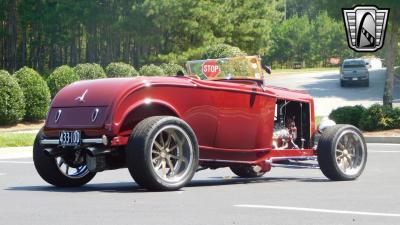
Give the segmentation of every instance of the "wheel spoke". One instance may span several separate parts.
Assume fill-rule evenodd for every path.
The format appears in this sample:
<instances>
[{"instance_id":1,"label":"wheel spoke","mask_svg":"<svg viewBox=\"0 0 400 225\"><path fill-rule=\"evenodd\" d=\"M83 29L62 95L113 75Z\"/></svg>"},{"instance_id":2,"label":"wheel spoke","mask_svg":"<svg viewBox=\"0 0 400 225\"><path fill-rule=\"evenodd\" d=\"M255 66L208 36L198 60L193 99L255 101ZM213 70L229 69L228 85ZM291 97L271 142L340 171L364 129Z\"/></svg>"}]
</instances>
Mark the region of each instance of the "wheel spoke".
<instances>
[{"instance_id":1,"label":"wheel spoke","mask_svg":"<svg viewBox=\"0 0 400 225\"><path fill-rule=\"evenodd\" d=\"M338 146L340 150L344 150L345 148L345 146L340 142L339 141Z\"/></svg>"},{"instance_id":2,"label":"wheel spoke","mask_svg":"<svg viewBox=\"0 0 400 225\"><path fill-rule=\"evenodd\" d=\"M153 154L160 155L161 154L160 151L157 151L153 149L152 152Z\"/></svg>"},{"instance_id":3,"label":"wheel spoke","mask_svg":"<svg viewBox=\"0 0 400 225\"><path fill-rule=\"evenodd\" d=\"M159 151L161 151L163 148L163 146L155 140L154 143L154 144Z\"/></svg>"},{"instance_id":4,"label":"wheel spoke","mask_svg":"<svg viewBox=\"0 0 400 225\"><path fill-rule=\"evenodd\" d=\"M159 135L160 139L160 143L163 149L164 147L165 149L165 144L163 134L163 133L162 131Z\"/></svg>"},{"instance_id":5,"label":"wheel spoke","mask_svg":"<svg viewBox=\"0 0 400 225\"><path fill-rule=\"evenodd\" d=\"M172 137L171 132L168 132L167 141L166 139L165 147L169 148L169 146L171 142Z\"/></svg>"},{"instance_id":6,"label":"wheel spoke","mask_svg":"<svg viewBox=\"0 0 400 225\"><path fill-rule=\"evenodd\" d=\"M166 161L164 160L161 161L162 172L162 176L165 177L166 177Z\"/></svg>"},{"instance_id":7,"label":"wheel spoke","mask_svg":"<svg viewBox=\"0 0 400 225\"><path fill-rule=\"evenodd\" d=\"M66 175L70 174L68 173L69 171L69 167L70 166L66 165Z\"/></svg>"},{"instance_id":8,"label":"wheel spoke","mask_svg":"<svg viewBox=\"0 0 400 225\"><path fill-rule=\"evenodd\" d=\"M170 175L173 176L174 176L174 166L170 158L168 156L167 159L168 166L170 169Z\"/></svg>"},{"instance_id":9,"label":"wheel spoke","mask_svg":"<svg viewBox=\"0 0 400 225\"><path fill-rule=\"evenodd\" d=\"M157 162L161 157L162 156L158 156L152 159L153 165L156 164L157 164Z\"/></svg>"},{"instance_id":10,"label":"wheel spoke","mask_svg":"<svg viewBox=\"0 0 400 225\"><path fill-rule=\"evenodd\" d=\"M63 164L64 162L65 161L61 158L59 162L58 161L58 165L59 169Z\"/></svg>"}]
</instances>

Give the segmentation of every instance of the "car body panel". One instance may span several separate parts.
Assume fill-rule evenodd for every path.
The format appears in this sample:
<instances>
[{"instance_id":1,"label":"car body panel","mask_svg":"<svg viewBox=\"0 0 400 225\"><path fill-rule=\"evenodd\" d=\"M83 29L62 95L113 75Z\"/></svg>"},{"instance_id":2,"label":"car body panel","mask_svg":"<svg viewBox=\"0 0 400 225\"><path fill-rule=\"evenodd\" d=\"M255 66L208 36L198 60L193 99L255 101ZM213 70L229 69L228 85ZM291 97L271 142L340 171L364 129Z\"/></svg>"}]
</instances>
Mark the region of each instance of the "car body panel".
<instances>
[{"instance_id":1,"label":"car body panel","mask_svg":"<svg viewBox=\"0 0 400 225\"><path fill-rule=\"evenodd\" d=\"M146 117L159 114L177 116L188 123L196 135L200 150L200 160L204 162L243 162L250 163L259 162L275 155L282 154L286 151L277 152L272 149L272 135L274 124L275 103L277 99L283 99L307 103L310 108L310 139L315 131L313 101L310 95L304 92L269 86L263 86L262 82L254 80L223 80L217 81L199 80L186 77L137 77L133 78L118 78L87 81L72 84L59 92L52 103L44 131L45 135L49 137L56 137L61 130L80 129L85 137L99 137L104 134L110 137L112 145L123 146L127 143L129 135L136 124ZM307 156L315 154L313 148L303 150L293 150L292 154L299 156ZM99 108L101 113L95 122L91 122L90 118L95 108ZM59 121L55 123L55 114L60 108L64 111ZM86 92L83 103L78 99Z\"/></svg>"}]
</instances>

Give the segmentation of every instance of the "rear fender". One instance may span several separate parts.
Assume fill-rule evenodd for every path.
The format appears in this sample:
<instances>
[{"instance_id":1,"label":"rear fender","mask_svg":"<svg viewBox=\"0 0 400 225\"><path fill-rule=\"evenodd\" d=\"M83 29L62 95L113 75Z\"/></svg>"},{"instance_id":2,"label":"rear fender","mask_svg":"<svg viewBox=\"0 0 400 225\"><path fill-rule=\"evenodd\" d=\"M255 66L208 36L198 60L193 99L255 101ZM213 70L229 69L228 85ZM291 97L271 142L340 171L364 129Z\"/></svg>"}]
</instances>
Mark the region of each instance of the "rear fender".
<instances>
[{"instance_id":1,"label":"rear fender","mask_svg":"<svg viewBox=\"0 0 400 225\"><path fill-rule=\"evenodd\" d=\"M167 102L161 100L155 99L146 99L148 98L138 101L127 109L122 118L121 123L113 127L113 133L122 136L130 135L134 127L142 120L149 117L154 116L158 116L162 115L169 116L174 116L180 118L182 117L178 112L172 105Z\"/></svg>"}]
</instances>

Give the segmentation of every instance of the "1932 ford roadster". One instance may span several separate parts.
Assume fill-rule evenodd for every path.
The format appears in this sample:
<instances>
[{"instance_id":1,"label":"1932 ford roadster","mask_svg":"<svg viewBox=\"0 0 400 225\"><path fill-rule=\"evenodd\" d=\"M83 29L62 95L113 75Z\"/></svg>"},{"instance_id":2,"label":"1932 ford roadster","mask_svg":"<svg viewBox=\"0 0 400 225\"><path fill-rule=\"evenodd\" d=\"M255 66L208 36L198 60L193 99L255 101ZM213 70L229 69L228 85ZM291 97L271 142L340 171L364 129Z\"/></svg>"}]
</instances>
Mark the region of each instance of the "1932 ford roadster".
<instances>
[{"instance_id":1,"label":"1932 ford roadster","mask_svg":"<svg viewBox=\"0 0 400 225\"><path fill-rule=\"evenodd\" d=\"M334 121L326 120L317 128L315 124L313 98L304 92L269 86L262 80L263 72L258 57L244 57L239 63L232 59L205 60L188 62L187 68L191 76L118 78L81 81L67 86L58 93L52 102L44 128L39 132L35 141L33 156L35 167L42 178L50 184L61 187L74 187L86 184L100 171L122 168L128 168L133 178L140 186L153 190L176 190L188 183L198 169L228 167L238 176L248 178L261 176L270 170L272 166L308 166L303 160L316 160L323 173L331 180L352 180L360 176L365 166L367 158L367 148L361 132L351 125L335 125ZM254 78L239 78L233 70L224 69L229 64L253 73Z\"/></svg>"}]
</instances>

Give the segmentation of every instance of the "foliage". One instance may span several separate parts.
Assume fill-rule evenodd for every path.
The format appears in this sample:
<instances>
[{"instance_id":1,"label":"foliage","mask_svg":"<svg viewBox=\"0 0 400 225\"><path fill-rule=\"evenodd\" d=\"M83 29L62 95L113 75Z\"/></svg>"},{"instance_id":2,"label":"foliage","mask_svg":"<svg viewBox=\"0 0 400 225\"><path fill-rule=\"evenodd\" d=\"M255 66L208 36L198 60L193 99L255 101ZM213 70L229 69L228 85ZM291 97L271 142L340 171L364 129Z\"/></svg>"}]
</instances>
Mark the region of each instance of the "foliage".
<instances>
[{"instance_id":1,"label":"foliage","mask_svg":"<svg viewBox=\"0 0 400 225\"><path fill-rule=\"evenodd\" d=\"M164 63L160 65L160 67L164 72L165 75L167 75L171 76L176 75L178 71L182 71L185 75L186 72L185 69L181 66L177 64L173 63Z\"/></svg>"},{"instance_id":2,"label":"foliage","mask_svg":"<svg viewBox=\"0 0 400 225\"><path fill-rule=\"evenodd\" d=\"M360 127L360 120L361 116L366 110L366 108L361 105L358 105L354 106L350 106L340 107L334 110L330 113L329 118L333 120L337 123L340 124L349 124L353 125L357 127Z\"/></svg>"},{"instance_id":3,"label":"foliage","mask_svg":"<svg viewBox=\"0 0 400 225\"><path fill-rule=\"evenodd\" d=\"M0 70L0 76L9 76L11 75L7 72L9 71L4 70Z\"/></svg>"},{"instance_id":4,"label":"foliage","mask_svg":"<svg viewBox=\"0 0 400 225\"><path fill-rule=\"evenodd\" d=\"M27 121L37 121L45 118L47 113L48 108L50 103L50 92L48 87L46 83L42 77L34 70L27 67L23 67L14 74L23 92L25 100L25 106L26 112L24 118Z\"/></svg>"},{"instance_id":5,"label":"foliage","mask_svg":"<svg viewBox=\"0 0 400 225\"><path fill-rule=\"evenodd\" d=\"M202 59L208 59L225 58L229 57L242 56L247 55L237 47L231 46L227 44L218 44L216 45L212 45L208 47L202 57Z\"/></svg>"},{"instance_id":6,"label":"foliage","mask_svg":"<svg viewBox=\"0 0 400 225\"><path fill-rule=\"evenodd\" d=\"M110 63L106 68L105 70L108 77L129 77L138 76L139 74L135 69L134 67L128 64L121 62L113 62L115 63Z\"/></svg>"},{"instance_id":7,"label":"foliage","mask_svg":"<svg viewBox=\"0 0 400 225\"><path fill-rule=\"evenodd\" d=\"M0 73L0 115L0 125L14 124L21 120L25 113L25 101L23 93L18 83L15 78L9 75L8 72L1 70Z\"/></svg>"},{"instance_id":8,"label":"foliage","mask_svg":"<svg viewBox=\"0 0 400 225\"><path fill-rule=\"evenodd\" d=\"M79 64L73 69L75 73L79 76L81 80L88 80L93 79L106 78L106 75L103 68L99 65L94 63L85 63L83 64Z\"/></svg>"},{"instance_id":9,"label":"foliage","mask_svg":"<svg viewBox=\"0 0 400 225\"><path fill-rule=\"evenodd\" d=\"M361 129L368 131L379 130L384 130L391 129L400 128L400 108L392 108L388 106L384 106L377 104L375 104L366 110L362 115L360 119L360 125Z\"/></svg>"},{"instance_id":10,"label":"foliage","mask_svg":"<svg viewBox=\"0 0 400 225\"><path fill-rule=\"evenodd\" d=\"M64 87L74 82L79 81L79 76L75 74L74 70L67 65L63 65L55 69L50 75L47 80L48 85L51 93L52 98L53 97Z\"/></svg>"},{"instance_id":11,"label":"foliage","mask_svg":"<svg viewBox=\"0 0 400 225\"><path fill-rule=\"evenodd\" d=\"M139 73L140 75L145 76L161 76L165 75L164 71L158 66L157 66L153 64L148 64L150 65L145 65L140 68Z\"/></svg>"}]
</instances>

